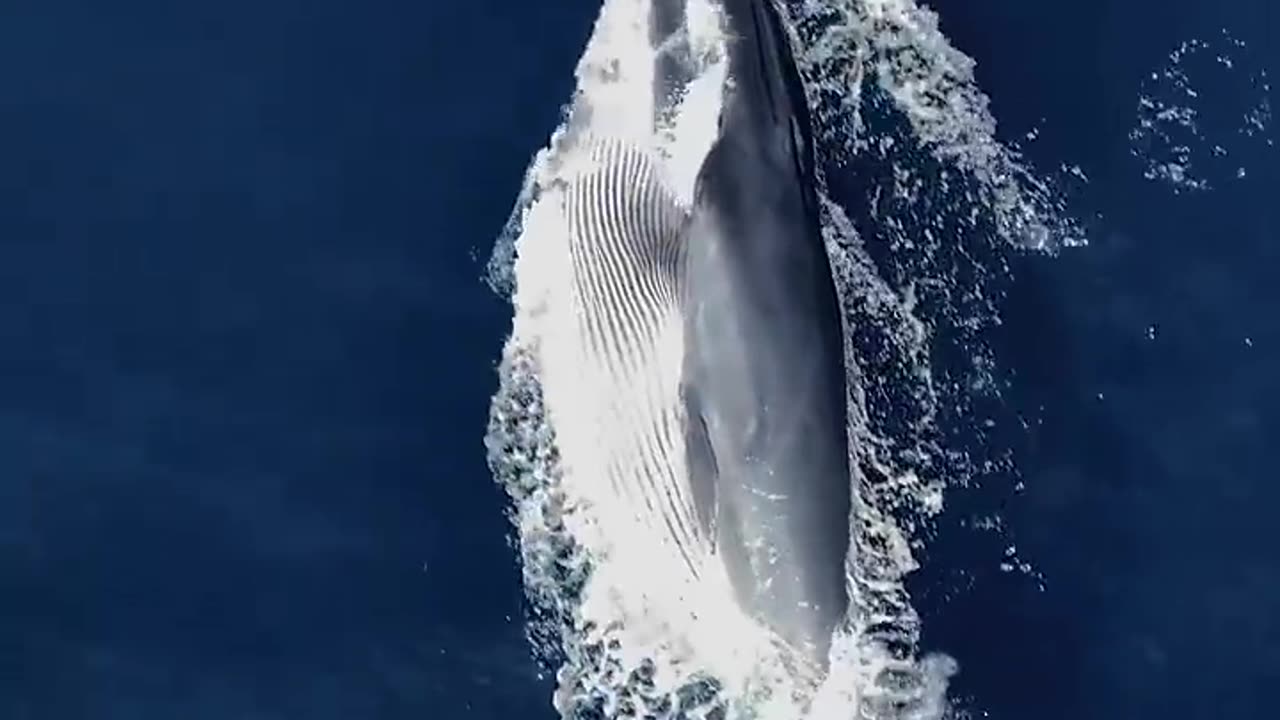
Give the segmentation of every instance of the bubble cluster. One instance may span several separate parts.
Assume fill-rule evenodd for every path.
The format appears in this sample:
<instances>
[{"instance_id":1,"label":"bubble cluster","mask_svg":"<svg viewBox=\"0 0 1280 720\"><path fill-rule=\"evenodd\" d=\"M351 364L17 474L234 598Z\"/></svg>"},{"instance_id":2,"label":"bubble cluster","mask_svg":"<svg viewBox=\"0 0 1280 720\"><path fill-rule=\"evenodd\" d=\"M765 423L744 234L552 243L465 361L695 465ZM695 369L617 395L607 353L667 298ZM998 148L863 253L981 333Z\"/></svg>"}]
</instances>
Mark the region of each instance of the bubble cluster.
<instances>
[{"instance_id":1,"label":"bubble cluster","mask_svg":"<svg viewBox=\"0 0 1280 720\"><path fill-rule=\"evenodd\" d=\"M1251 165L1269 153L1274 144L1270 131L1272 112L1270 101L1271 86L1265 68L1255 59L1245 43L1224 30L1215 38L1186 40L1170 53L1163 64L1143 80L1137 105L1135 123L1129 134L1130 153L1141 165L1144 178L1164 185L1177 194L1207 191L1248 177Z\"/></svg>"}]
</instances>

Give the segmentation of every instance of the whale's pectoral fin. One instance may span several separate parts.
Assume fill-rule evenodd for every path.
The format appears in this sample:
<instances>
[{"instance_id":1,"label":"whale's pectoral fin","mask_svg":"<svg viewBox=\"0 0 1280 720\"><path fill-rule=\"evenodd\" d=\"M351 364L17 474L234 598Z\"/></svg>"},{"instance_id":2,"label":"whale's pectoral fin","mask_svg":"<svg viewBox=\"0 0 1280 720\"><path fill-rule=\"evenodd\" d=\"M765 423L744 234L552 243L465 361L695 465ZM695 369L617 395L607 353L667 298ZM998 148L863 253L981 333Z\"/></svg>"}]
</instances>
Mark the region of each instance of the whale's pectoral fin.
<instances>
[{"instance_id":1,"label":"whale's pectoral fin","mask_svg":"<svg viewBox=\"0 0 1280 720\"><path fill-rule=\"evenodd\" d=\"M681 389L686 414L685 438L687 465L691 492L696 516L704 538L714 547L716 539L717 509L717 496L716 487L719 470L696 389L686 384Z\"/></svg>"}]
</instances>

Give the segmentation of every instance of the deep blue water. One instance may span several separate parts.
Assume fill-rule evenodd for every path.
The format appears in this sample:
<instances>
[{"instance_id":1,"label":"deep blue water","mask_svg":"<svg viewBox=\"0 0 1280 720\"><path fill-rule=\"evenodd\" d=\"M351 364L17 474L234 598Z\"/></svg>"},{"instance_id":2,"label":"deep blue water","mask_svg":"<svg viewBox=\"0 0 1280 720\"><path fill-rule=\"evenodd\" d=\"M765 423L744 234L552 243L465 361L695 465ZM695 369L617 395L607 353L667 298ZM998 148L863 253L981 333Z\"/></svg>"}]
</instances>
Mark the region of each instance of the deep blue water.
<instances>
[{"instance_id":1,"label":"deep blue water","mask_svg":"<svg viewBox=\"0 0 1280 720\"><path fill-rule=\"evenodd\" d=\"M1016 444L1027 491L1007 504L1006 514L1020 553L1045 575L1046 590L1019 574L984 583L926 619L926 634L962 661L956 689L973 693L996 718L1265 718L1277 715L1270 693L1280 679L1280 546L1273 533L1280 432L1280 323L1280 291L1273 275L1280 266L1280 230L1275 203L1280 177L1274 149L1248 158L1249 177L1204 194L1174 195L1168 186L1145 181L1126 147L1140 82L1184 39L1213 37L1224 27L1249 47L1241 56L1277 77L1280 17L1272 4L1260 1L1222 3L938 3L944 32L979 64L977 74L1003 127L1012 135L1038 124L1044 130L1027 154L1049 168L1062 161L1079 164L1091 179L1074 208L1091 218L1090 246L1053 259L1031 256L1014 262L998 353L1001 365L1014 371L1009 404L1033 426Z\"/></svg>"},{"instance_id":2,"label":"deep blue water","mask_svg":"<svg viewBox=\"0 0 1280 720\"><path fill-rule=\"evenodd\" d=\"M0 8L0 720L549 718L549 684L539 679L521 635L519 581L498 491L487 476L481 439L509 310L480 283L484 258L509 209L528 158L554 126L598 3L235 1L203 4L15 0ZM1280 420L1280 299L1274 156L1254 160L1248 179L1208 194L1177 197L1143 178L1126 145L1140 81L1181 41L1227 27L1276 71L1277 12L1262 1L1225 3L938 2L951 40L979 62L978 76L1010 138L1041 124L1043 138L1027 151L1039 163L1076 162L1092 177L1076 208L1095 219L1089 248L1015 260L996 355L1014 374L1007 409L1035 421L1012 439L1028 490L1004 502L1012 539L1046 579L998 572L985 551L934 547L931 568L982 561L970 590L923 603L926 643L962 661L954 689L997 718L1273 718L1266 691L1280 682L1280 545L1271 534Z\"/></svg>"}]
</instances>

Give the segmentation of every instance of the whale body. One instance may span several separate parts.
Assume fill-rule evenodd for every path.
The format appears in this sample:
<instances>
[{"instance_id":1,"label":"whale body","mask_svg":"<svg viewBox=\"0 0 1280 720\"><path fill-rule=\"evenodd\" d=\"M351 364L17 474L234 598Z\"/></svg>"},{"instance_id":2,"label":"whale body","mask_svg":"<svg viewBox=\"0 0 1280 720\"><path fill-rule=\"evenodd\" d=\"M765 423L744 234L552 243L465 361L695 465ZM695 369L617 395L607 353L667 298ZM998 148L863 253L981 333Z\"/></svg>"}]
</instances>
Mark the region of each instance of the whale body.
<instances>
[{"instance_id":1,"label":"whale body","mask_svg":"<svg viewBox=\"0 0 1280 720\"><path fill-rule=\"evenodd\" d=\"M740 607L814 666L825 667L833 632L847 611L845 561L849 548L851 499L841 318L832 272L822 239L808 108L783 22L772 0L723 0L727 36L728 75L716 139L700 165L691 206L682 206L664 180L659 159L626 138L587 138L592 169L568 183L562 203L568 226L573 305L579 336L575 369L584 379L603 378L610 423L582 422L608 456L598 469L615 491L669 541L692 576L706 572L706 562L720 563ZM687 51L679 35L685 14L684 0L652 0L649 40L666 48L654 66L654 99L661 101L688 79L686 65L667 53ZM667 347L681 348L673 363L663 358Z\"/></svg>"}]
</instances>

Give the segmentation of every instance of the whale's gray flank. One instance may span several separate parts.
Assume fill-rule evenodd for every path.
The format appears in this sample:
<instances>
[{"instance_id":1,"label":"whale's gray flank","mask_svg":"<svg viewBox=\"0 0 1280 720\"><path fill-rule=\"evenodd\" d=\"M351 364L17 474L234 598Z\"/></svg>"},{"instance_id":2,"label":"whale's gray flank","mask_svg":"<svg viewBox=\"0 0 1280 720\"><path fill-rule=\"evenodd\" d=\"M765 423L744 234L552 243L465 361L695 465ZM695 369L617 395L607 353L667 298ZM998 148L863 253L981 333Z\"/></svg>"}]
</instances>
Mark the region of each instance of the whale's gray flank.
<instances>
[{"instance_id":1,"label":"whale's gray flank","mask_svg":"<svg viewBox=\"0 0 1280 720\"><path fill-rule=\"evenodd\" d=\"M842 328L835 288L818 218L806 103L780 16L770 0L724 0L729 33L730 87L722 113L720 134L700 169L686 246L684 289L685 353L681 392L687 417L685 450L698 518L711 533L741 605L818 665L824 667L831 636L847 609L844 563L849 545L850 482L846 430Z\"/></svg>"}]
</instances>

